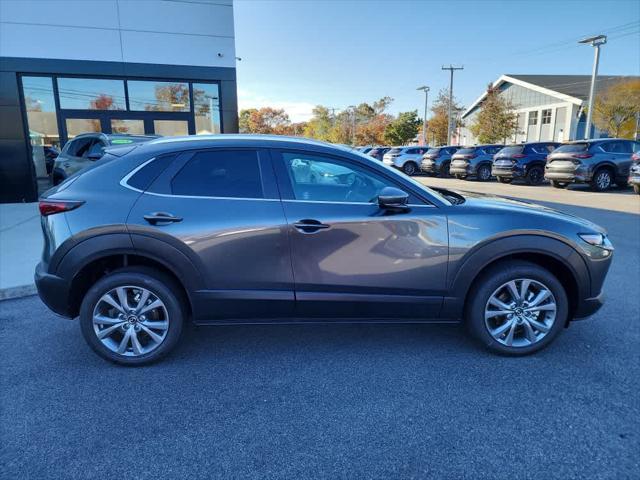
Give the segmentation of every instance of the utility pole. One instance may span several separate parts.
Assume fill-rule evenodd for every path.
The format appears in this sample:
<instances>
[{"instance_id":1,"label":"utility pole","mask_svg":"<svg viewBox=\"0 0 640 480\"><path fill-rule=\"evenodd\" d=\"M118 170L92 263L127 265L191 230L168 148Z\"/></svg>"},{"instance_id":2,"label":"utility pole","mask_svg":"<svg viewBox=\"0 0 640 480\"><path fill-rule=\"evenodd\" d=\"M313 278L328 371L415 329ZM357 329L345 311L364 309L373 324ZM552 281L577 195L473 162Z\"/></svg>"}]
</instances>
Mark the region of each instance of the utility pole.
<instances>
[{"instance_id":1,"label":"utility pole","mask_svg":"<svg viewBox=\"0 0 640 480\"><path fill-rule=\"evenodd\" d=\"M422 86L416 89L419 91L424 91L425 95L424 115L422 132L423 142L425 146L428 144L427 139L427 117L428 107L427 109L428 101L428 93L430 89L428 86Z\"/></svg>"},{"instance_id":2,"label":"utility pole","mask_svg":"<svg viewBox=\"0 0 640 480\"><path fill-rule=\"evenodd\" d=\"M585 129L584 139L589 139L591 136L591 129L595 89L597 75L599 63L600 50L600 46L606 44L607 40L606 35L596 35L598 36L589 37L579 41L580 44L590 44L595 48L594 59L588 104L587 119Z\"/></svg>"},{"instance_id":3,"label":"utility pole","mask_svg":"<svg viewBox=\"0 0 640 480\"><path fill-rule=\"evenodd\" d=\"M453 75L455 70L462 70L465 68L462 66L456 67L450 64L448 67L442 65L442 70L450 70L450 82L449 97L448 120L448 130L447 145L451 144L452 130L452 115L453 93Z\"/></svg>"}]
</instances>

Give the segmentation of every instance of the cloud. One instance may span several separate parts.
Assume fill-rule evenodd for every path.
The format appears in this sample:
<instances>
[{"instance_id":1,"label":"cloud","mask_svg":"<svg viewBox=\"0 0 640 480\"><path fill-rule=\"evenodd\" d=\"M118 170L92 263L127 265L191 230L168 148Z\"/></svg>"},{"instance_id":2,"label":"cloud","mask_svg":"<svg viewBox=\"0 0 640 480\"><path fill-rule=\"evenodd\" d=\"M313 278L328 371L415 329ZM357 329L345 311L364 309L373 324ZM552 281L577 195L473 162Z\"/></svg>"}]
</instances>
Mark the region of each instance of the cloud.
<instances>
[{"instance_id":1,"label":"cloud","mask_svg":"<svg viewBox=\"0 0 640 480\"><path fill-rule=\"evenodd\" d=\"M238 89L238 101L239 109L271 107L284 110L289 116L292 122L297 122L308 121L312 116L312 110L316 105L311 103L305 102L285 101L267 98L250 91L242 89Z\"/></svg>"}]
</instances>

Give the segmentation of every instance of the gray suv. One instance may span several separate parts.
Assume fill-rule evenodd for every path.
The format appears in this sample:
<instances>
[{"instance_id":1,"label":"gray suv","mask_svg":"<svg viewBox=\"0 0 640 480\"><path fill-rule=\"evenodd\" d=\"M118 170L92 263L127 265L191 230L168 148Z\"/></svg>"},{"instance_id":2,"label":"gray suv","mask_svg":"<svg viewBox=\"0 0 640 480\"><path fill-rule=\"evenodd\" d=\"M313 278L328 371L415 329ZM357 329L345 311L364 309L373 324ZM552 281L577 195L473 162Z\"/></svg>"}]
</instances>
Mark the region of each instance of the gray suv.
<instances>
[{"instance_id":1,"label":"gray suv","mask_svg":"<svg viewBox=\"0 0 640 480\"><path fill-rule=\"evenodd\" d=\"M102 157L106 148L110 146L145 142L158 137L154 135L139 135L117 134L91 133L85 133L74 137L67 142L62 150L55 160L52 173L53 184L57 185L70 176L87 167Z\"/></svg>"},{"instance_id":2,"label":"gray suv","mask_svg":"<svg viewBox=\"0 0 640 480\"><path fill-rule=\"evenodd\" d=\"M594 139L563 144L548 156L545 171L545 176L555 188L565 188L572 183L588 183L594 191L604 191L608 189L615 183L621 186L626 185L632 162L631 155L640 148L640 143L623 139Z\"/></svg>"},{"instance_id":3,"label":"gray suv","mask_svg":"<svg viewBox=\"0 0 640 480\"><path fill-rule=\"evenodd\" d=\"M451 158L450 173L459 179L473 177L480 181L487 181L491 179L492 175L492 164L494 155L504 147L504 145L479 145L471 147L464 147L457 151Z\"/></svg>"},{"instance_id":4,"label":"gray suv","mask_svg":"<svg viewBox=\"0 0 640 480\"><path fill-rule=\"evenodd\" d=\"M383 157L383 163L401 170L409 176L414 175L420 172L419 166L423 155L428 149L428 147L413 146L409 147L396 147L392 148L385 153Z\"/></svg>"},{"instance_id":5,"label":"gray suv","mask_svg":"<svg viewBox=\"0 0 640 480\"><path fill-rule=\"evenodd\" d=\"M55 313L78 318L83 337L100 356L119 364L136 365L158 360L175 346L185 321L201 325L310 322L464 322L481 343L495 351L515 355L532 353L548 345L572 319L587 317L602 305L602 288L614 251L603 229L587 221L547 208L494 197L431 189L361 153L322 142L276 136L222 135L160 139L141 144L107 149L103 158L44 194L39 205L45 246L34 276L40 297Z\"/></svg>"},{"instance_id":6,"label":"gray suv","mask_svg":"<svg viewBox=\"0 0 640 480\"><path fill-rule=\"evenodd\" d=\"M421 171L426 174L435 174L444 177L448 177L450 174L450 168L452 156L462 147L460 146L443 146L431 148L425 153L421 162Z\"/></svg>"}]
</instances>

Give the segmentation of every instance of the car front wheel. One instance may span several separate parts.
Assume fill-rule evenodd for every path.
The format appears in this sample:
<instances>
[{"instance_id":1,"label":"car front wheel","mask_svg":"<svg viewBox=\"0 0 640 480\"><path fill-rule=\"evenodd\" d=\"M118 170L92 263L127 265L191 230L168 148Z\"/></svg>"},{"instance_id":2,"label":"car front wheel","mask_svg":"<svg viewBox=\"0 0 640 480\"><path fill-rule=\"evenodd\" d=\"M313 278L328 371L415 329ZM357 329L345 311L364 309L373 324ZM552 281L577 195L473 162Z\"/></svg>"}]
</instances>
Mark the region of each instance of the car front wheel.
<instances>
[{"instance_id":1,"label":"car front wheel","mask_svg":"<svg viewBox=\"0 0 640 480\"><path fill-rule=\"evenodd\" d=\"M563 287L556 277L547 270L535 264L524 261L510 261L498 264L485 273L479 281L475 282L477 286L471 293L467 303L466 314L466 321L473 335L483 344L495 352L510 355L527 355L540 350L548 345L559 333L566 323L568 314L568 297Z\"/></svg>"},{"instance_id":2,"label":"car front wheel","mask_svg":"<svg viewBox=\"0 0 640 480\"><path fill-rule=\"evenodd\" d=\"M165 356L177 344L182 328L184 313L183 302L177 293L180 289L171 278L150 268L132 267L117 270L100 279L91 287L83 299L80 311L80 325L85 340L97 354L110 361L124 365L141 365L151 363Z\"/></svg>"}]
</instances>

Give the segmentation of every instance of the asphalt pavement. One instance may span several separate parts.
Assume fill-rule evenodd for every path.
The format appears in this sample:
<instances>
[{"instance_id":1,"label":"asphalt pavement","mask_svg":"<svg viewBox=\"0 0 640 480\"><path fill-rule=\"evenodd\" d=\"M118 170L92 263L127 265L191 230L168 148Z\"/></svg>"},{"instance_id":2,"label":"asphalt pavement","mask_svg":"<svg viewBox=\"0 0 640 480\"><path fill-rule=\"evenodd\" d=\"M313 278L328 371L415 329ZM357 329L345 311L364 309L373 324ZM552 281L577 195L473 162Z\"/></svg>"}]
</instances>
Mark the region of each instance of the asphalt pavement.
<instances>
[{"instance_id":1,"label":"asphalt pavement","mask_svg":"<svg viewBox=\"0 0 640 480\"><path fill-rule=\"evenodd\" d=\"M159 364L141 368L120 368L101 360L84 344L77 322L56 317L35 297L0 302L0 477L9 479L122 478L314 478L467 478L515 479L585 478L640 479L640 215L553 203L553 207L583 216L606 227L617 250L605 288L608 303L593 318L572 324L547 350L526 358L505 358L481 350L458 326L408 325L337 325L190 327L175 352Z\"/></svg>"}]
</instances>

